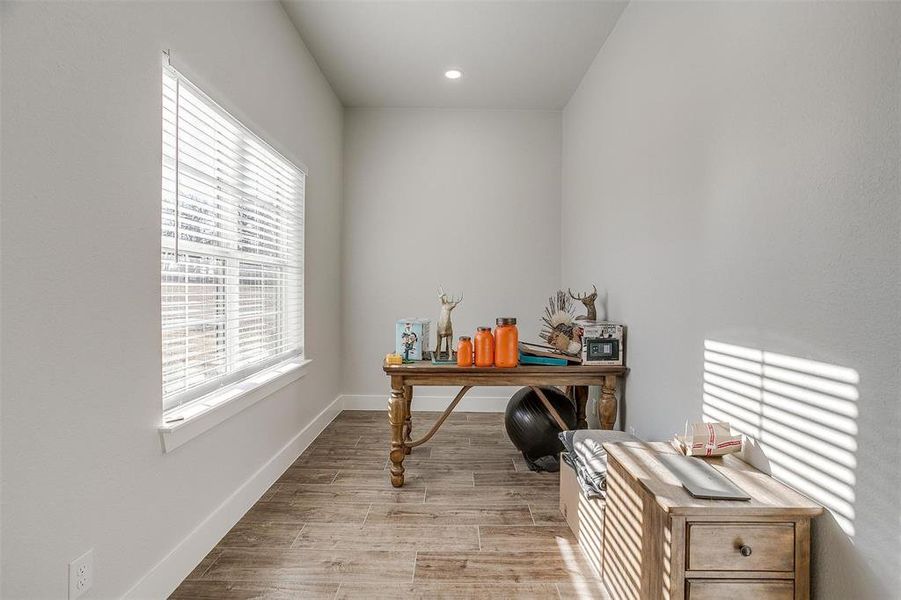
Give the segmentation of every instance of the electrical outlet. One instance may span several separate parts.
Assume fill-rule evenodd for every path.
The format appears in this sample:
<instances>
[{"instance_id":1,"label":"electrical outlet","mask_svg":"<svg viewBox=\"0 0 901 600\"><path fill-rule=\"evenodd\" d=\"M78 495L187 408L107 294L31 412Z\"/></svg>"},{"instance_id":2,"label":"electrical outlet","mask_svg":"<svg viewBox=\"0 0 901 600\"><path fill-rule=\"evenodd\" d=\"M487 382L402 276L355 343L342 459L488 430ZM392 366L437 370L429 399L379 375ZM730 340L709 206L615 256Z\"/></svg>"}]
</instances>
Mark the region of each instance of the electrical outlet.
<instances>
[{"instance_id":1,"label":"electrical outlet","mask_svg":"<svg viewBox=\"0 0 901 600\"><path fill-rule=\"evenodd\" d=\"M93 550L91 549L75 560L69 563L69 592L68 596L69 600L73 600L79 597L92 587L93 579Z\"/></svg>"},{"instance_id":2,"label":"electrical outlet","mask_svg":"<svg viewBox=\"0 0 901 600\"><path fill-rule=\"evenodd\" d=\"M630 426L629 429L629 433L634 436L637 437L638 437L638 433L635 427L634 426Z\"/></svg>"}]
</instances>

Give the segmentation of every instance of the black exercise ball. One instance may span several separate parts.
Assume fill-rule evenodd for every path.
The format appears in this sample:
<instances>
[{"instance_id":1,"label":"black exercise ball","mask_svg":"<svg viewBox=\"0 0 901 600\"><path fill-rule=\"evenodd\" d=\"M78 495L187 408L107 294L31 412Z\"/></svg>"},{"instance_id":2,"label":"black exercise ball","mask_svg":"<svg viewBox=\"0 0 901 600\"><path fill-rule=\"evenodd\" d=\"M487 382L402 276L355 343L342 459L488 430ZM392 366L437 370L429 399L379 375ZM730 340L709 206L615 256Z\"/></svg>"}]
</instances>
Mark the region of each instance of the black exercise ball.
<instances>
[{"instance_id":1,"label":"black exercise ball","mask_svg":"<svg viewBox=\"0 0 901 600\"><path fill-rule=\"evenodd\" d=\"M533 471L535 461L547 456L557 456L564 448L558 436L561 430L556 421L547 410L538 395L530 388L526 387L516 392L508 402L505 413L505 428L510 439L521 452ZM559 389L551 387L540 388L550 403L570 429L575 429L577 422L576 411L572 401Z\"/></svg>"}]
</instances>

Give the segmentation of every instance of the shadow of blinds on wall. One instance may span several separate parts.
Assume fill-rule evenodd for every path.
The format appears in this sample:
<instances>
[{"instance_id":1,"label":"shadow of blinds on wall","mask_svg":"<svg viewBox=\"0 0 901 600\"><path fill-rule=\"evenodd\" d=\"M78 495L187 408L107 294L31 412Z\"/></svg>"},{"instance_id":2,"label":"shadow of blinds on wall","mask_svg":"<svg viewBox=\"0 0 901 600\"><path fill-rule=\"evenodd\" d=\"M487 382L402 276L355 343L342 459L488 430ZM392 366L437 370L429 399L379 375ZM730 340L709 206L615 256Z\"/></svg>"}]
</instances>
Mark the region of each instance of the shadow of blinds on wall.
<instances>
[{"instance_id":1,"label":"shadow of blinds on wall","mask_svg":"<svg viewBox=\"0 0 901 600\"><path fill-rule=\"evenodd\" d=\"M167 63L164 56L162 80L162 198L161 264L162 383L164 411L175 408L270 366L303 353L303 274L305 172L253 133Z\"/></svg>"},{"instance_id":2,"label":"shadow of blinds on wall","mask_svg":"<svg viewBox=\"0 0 901 600\"><path fill-rule=\"evenodd\" d=\"M728 421L735 429L752 439L750 447L745 450L754 464L766 467L772 475L828 508L848 536L854 536L858 400L859 374L851 368L706 339L704 346L703 412L705 420Z\"/></svg>"}]
</instances>

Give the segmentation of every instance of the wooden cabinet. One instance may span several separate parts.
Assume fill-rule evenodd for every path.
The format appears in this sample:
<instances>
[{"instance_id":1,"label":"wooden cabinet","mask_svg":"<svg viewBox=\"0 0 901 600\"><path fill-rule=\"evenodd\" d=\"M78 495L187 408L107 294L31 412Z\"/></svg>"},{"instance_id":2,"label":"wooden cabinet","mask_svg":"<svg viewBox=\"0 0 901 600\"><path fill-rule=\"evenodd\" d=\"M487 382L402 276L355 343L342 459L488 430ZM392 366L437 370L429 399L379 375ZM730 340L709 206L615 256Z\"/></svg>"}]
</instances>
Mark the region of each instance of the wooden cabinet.
<instances>
[{"instance_id":1,"label":"wooden cabinet","mask_svg":"<svg viewBox=\"0 0 901 600\"><path fill-rule=\"evenodd\" d=\"M805 600L809 598L810 519L823 512L819 505L733 456L706 460L751 496L751 501L704 500L692 497L657 458L659 454L676 452L670 445L662 443L625 442L604 445L608 453L607 496L603 535L602 577L613 600L702 600L706 599Z\"/></svg>"}]
</instances>

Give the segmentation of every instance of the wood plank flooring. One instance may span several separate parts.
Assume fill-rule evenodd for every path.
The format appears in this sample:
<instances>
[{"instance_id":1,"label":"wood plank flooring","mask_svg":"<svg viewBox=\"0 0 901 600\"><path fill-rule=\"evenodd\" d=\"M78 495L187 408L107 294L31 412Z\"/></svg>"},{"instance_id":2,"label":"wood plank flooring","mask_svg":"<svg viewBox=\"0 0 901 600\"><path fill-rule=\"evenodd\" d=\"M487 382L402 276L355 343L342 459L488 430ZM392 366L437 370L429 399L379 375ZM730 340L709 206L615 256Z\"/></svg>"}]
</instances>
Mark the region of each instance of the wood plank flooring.
<instances>
[{"instance_id":1,"label":"wood plank flooring","mask_svg":"<svg viewBox=\"0 0 901 600\"><path fill-rule=\"evenodd\" d=\"M391 488L387 471L388 435L387 417L383 411L343 411L189 575L170 598L177 599L243 600L248 599L376 599L385 598L458 599L532 599L607 598L558 510L558 474L532 473L504 433L503 415L490 413L454 413L430 442L418 448L405 460L406 482L402 489ZM414 412L414 438L433 424L439 413Z\"/></svg>"}]
</instances>

